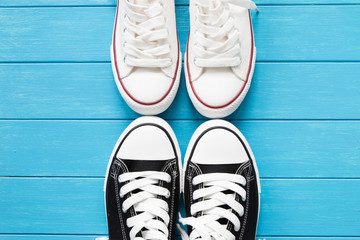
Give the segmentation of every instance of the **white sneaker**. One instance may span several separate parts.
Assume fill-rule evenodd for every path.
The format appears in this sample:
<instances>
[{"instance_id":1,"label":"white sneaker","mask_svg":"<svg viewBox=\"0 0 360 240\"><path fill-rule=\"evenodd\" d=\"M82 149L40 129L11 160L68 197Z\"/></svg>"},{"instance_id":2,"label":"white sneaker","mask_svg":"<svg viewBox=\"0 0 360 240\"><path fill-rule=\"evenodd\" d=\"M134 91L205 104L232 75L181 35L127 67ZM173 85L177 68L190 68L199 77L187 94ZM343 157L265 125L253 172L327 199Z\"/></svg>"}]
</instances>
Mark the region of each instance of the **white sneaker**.
<instances>
[{"instance_id":1,"label":"white sneaker","mask_svg":"<svg viewBox=\"0 0 360 240\"><path fill-rule=\"evenodd\" d=\"M246 140L239 130L232 124L223 120L211 120L200 125L191 138L185 157L184 164L183 183L185 207L187 218L180 218L181 223L188 226L188 234L180 228L181 233L183 240L208 239L246 240L255 239L260 205L260 184L258 171L254 156Z\"/></svg>"},{"instance_id":2,"label":"white sneaker","mask_svg":"<svg viewBox=\"0 0 360 240\"><path fill-rule=\"evenodd\" d=\"M156 239L162 240L175 239L175 227L179 201L180 191L180 177L181 159L179 146L174 133L170 126L162 119L155 117L141 117L132 122L125 130L120 137L115 146L108 165L104 188L105 194L106 213L110 240Z\"/></svg>"},{"instance_id":3,"label":"white sneaker","mask_svg":"<svg viewBox=\"0 0 360 240\"><path fill-rule=\"evenodd\" d=\"M190 31L185 60L185 72L187 89L191 100L198 111L203 115L210 118L220 118L228 116L236 110L248 92L253 74L255 65L256 51L250 13L249 9L253 10L257 10L255 3L249 0L190 0Z\"/></svg>"},{"instance_id":4,"label":"white sneaker","mask_svg":"<svg viewBox=\"0 0 360 240\"><path fill-rule=\"evenodd\" d=\"M144 115L153 115L158 114L166 110L172 102L176 94L179 84L181 68L181 56L177 34L176 27L175 11L174 0L118 0L118 3L114 27L113 40L111 48L112 67L117 86L122 96L129 106L135 111Z\"/></svg>"}]
</instances>

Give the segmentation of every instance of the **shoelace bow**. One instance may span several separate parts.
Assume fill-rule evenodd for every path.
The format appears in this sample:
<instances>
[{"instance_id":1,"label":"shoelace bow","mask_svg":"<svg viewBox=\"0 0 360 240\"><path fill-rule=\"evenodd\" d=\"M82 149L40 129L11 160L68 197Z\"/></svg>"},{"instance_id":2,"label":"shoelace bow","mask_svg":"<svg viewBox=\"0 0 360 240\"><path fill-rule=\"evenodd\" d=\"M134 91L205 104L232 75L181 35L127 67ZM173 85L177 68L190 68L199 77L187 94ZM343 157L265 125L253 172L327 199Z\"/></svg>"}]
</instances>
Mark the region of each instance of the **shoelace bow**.
<instances>
[{"instance_id":1,"label":"shoelace bow","mask_svg":"<svg viewBox=\"0 0 360 240\"><path fill-rule=\"evenodd\" d=\"M260 11L252 0L195 0L196 9L195 10L195 29L195 35L197 43L194 48L195 58L195 64L199 67L232 67L237 66L241 63L239 37L240 33L235 27L235 19L231 16L229 3L231 4L242 7L247 9Z\"/></svg>"},{"instance_id":2,"label":"shoelace bow","mask_svg":"<svg viewBox=\"0 0 360 240\"><path fill-rule=\"evenodd\" d=\"M169 55L170 53L170 45L168 39L168 32L166 26L166 22L164 14L164 10L162 0L140 0L135 3L134 0L125 0L125 10L124 27L125 25L124 34L124 49L125 55L124 59L126 64L135 67L167 67L171 65L172 61Z\"/></svg>"},{"instance_id":3,"label":"shoelace bow","mask_svg":"<svg viewBox=\"0 0 360 240\"><path fill-rule=\"evenodd\" d=\"M171 177L168 173L152 171L146 171L142 172L137 172L121 174L118 179L119 183L127 183L120 188L120 198L126 197L127 194L131 193L131 195L126 198L123 203L122 210L125 214L132 206L137 214L127 219L126 224L130 229L130 239L135 240L155 239L158 240L167 240L169 233L168 227L170 219L169 212L169 208L167 202L158 197L161 196L167 198L171 196L169 190L158 185L160 180L168 183L171 181ZM106 236L101 238L97 238L97 240L107 240ZM142 238L135 236L139 233L141 233Z\"/></svg>"},{"instance_id":4,"label":"shoelace bow","mask_svg":"<svg viewBox=\"0 0 360 240\"><path fill-rule=\"evenodd\" d=\"M235 231L239 231L241 226L240 219L231 210L235 211L239 216L243 216L244 212L244 207L235 198L235 193L240 196L242 201L246 201L246 192L243 187L246 185L246 180L243 176L239 175L223 173L213 173L209 174L205 174L194 177L193 181L193 185L203 184L203 188L193 191L193 200L201 200L192 204L191 207L191 215L194 216L200 213L201 215L197 217L182 218L180 215L179 221L184 225L189 225L193 229L190 236L178 225L181 235L183 240L193 240L197 239L206 240L235 240L235 236L228 230L226 225L220 224L219 219L225 219L232 223ZM230 189L231 193L224 193L225 191L229 192Z\"/></svg>"}]
</instances>

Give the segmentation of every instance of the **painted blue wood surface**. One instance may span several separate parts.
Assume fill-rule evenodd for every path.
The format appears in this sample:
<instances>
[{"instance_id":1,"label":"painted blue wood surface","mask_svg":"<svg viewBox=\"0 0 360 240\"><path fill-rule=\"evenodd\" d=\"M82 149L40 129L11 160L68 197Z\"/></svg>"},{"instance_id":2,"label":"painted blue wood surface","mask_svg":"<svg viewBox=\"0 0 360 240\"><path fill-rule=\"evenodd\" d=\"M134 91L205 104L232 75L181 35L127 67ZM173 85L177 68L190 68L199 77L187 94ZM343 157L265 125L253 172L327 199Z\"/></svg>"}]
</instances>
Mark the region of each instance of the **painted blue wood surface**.
<instances>
[{"instance_id":1,"label":"painted blue wood surface","mask_svg":"<svg viewBox=\"0 0 360 240\"><path fill-rule=\"evenodd\" d=\"M132 111L121 97L114 82L110 64L0 64L0 102L0 119L120 119L132 119L140 115ZM360 89L359 85L360 63L257 63L253 82L247 97L238 110L227 119L360 119ZM182 74L180 89L171 107L161 116L167 119L203 119L192 106L186 91L184 74Z\"/></svg>"},{"instance_id":2,"label":"painted blue wood surface","mask_svg":"<svg viewBox=\"0 0 360 240\"><path fill-rule=\"evenodd\" d=\"M116 6L117 0L56 0L58 1L50 0L2 0L0 3L0 7L13 7L36 6ZM349 4L360 4L358 0L256 0L256 5L270 4L268 5L279 4L295 5L302 4L344 4L342 5ZM188 5L189 0L175 0L176 5Z\"/></svg>"},{"instance_id":3,"label":"painted blue wood surface","mask_svg":"<svg viewBox=\"0 0 360 240\"><path fill-rule=\"evenodd\" d=\"M17 234L13 235L7 235L9 234L5 235L0 235L1 239L4 240L44 240L48 239L61 240L93 240L98 237L100 236L96 235L21 235ZM330 237L332 238L326 237L276 237L262 236L258 236L258 240L329 240L327 239L336 240L359 240L360 238L360 237ZM181 240L181 238L177 236L176 240Z\"/></svg>"},{"instance_id":4,"label":"painted blue wood surface","mask_svg":"<svg viewBox=\"0 0 360 240\"><path fill-rule=\"evenodd\" d=\"M0 62L71 62L110 61L109 47L110 47L115 7L99 7L57 8L41 7L43 8L0 8L1 43ZM356 16L360 16L360 5L349 6L337 5L312 6L262 6L260 14L253 13L253 21L257 50L257 61L360 61L360 21ZM189 25L188 6L183 6L176 7L178 32L182 50L184 51L188 33Z\"/></svg>"},{"instance_id":5,"label":"painted blue wood surface","mask_svg":"<svg viewBox=\"0 0 360 240\"><path fill-rule=\"evenodd\" d=\"M114 83L109 62L109 50L116 0L0 0L0 240L64 239L87 240L106 234L102 187L106 163L116 140L128 123L138 115L131 111L121 98ZM258 54L254 80L248 96L237 112L228 118L232 120L247 119L233 122L244 133L253 149L258 162L263 192L261 214L258 233L259 239L282 240L360 239L360 77L360 0L257 0L262 13L252 15ZM205 120L193 108L188 98L182 77L179 93L170 109L160 116L166 119L178 119L169 121L178 138L183 155L193 131ZM177 0L177 22L182 51L185 47L189 27L187 0Z\"/></svg>"},{"instance_id":6,"label":"painted blue wood surface","mask_svg":"<svg viewBox=\"0 0 360 240\"><path fill-rule=\"evenodd\" d=\"M0 135L5 140L0 146L0 176L71 176L104 177L107 163L113 148L120 134L131 121L0 121ZM235 121L234 124L243 132L252 148L258 163L261 177L272 178L360 178L360 121ZM203 121L170 121L178 139L183 157L193 132Z\"/></svg>"},{"instance_id":7,"label":"painted blue wood surface","mask_svg":"<svg viewBox=\"0 0 360 240\"><path fill-rule=\"evenodd\" d=\"M3 208L0 217L0 232L44 234L106 234L107 230L103 202L103 194L101 190L103 186L103 179L63 178L17 178L13 179L5 178L0 178L0 203ZM360 236L360 229L358 224L360 219L360 194L353 191L360 188L360 180L297 180L291 179L281 180L261 180L262 187L261 210L258 231L258 235L291 236L301 235L308 236Z\"/></svg>"},{"instance_id":8,"label":"painted blue wood surface","mask_svg":"<svg viewBox=\"0 0 360 240\"><path fill-rule=\"evenodd\" d=\"M11 235L7 234L2 234L4 235L0 235L1 240L45 240L49 239L60 240L93 240L98 237L100 236L98 235L45 235L29 235L13 234ZM326 237L276 237L262 236L258 236L258 240L330 240L328 239L335 240L359 240L360 238L360 237L330 237L332 238ZM177 236L176 240L181 240L181 238Z\"/></svg>"}]
</instances>

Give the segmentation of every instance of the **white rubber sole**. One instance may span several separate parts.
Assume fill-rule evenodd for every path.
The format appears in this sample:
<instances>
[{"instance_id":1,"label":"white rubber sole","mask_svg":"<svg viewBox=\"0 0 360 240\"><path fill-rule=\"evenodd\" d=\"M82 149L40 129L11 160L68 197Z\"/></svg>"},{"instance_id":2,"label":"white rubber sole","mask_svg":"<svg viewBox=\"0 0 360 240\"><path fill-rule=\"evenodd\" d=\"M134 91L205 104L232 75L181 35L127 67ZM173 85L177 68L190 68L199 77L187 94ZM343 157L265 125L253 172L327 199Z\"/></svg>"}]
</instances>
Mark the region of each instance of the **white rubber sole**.
<instances>
[{"instance_id":1,"label":"white rubber sole","mask_svg":"<svg viewBox=\"0 0 360 240\"><path fill-rule=\"evenodd\" d=\"M223 127L231 130L237 134L243 142L250 155L254 168L256 175L257 184L259 192L258 197L259 201L258 206L259 211L258 212L258 218L259 220L260 206L260 202L261 188L258 168L255 159L254 155L246 139L237 127L232 124L231 123L224 120L214 119L216 120L210 120L205 122L198 127L192 136L188 145L188 147L185 155L183 168L182 171L182 178L181 183L183 184L181 188L182 189L182 193L184 193L184 186L185 182L184 180L185 176L185 173L191 152L197 139L208 129L215 127ZM182 200L185 202L185 199Z\"/></svg>"},{"instance_id":2,"label":"white rubber sole","mask_svg":"<svg viewBox=\"0 0 360 240\"><path fill-rule=\"evenodd\" d=\"M116 85L121 95L130 108L136 112L143 115L155 115L159 114L163 112L170 106L174 99L178 90L179 85L180 81L182 58L181 52L179 50L179 58L177 70L176 77L175 81L170 91L164 99L158 103L151 105L146 105L138 103L131 98L125 91L122 86L118 77L117 73L114 58L113 47L111 44L111 60L113 73Z\"/></svg>"},{"instance_id":3,"label":"white rubber sole","mask_svg":"<svg viewBox=\"0 0 360 240\"><path fill-rule=\"evenodd\" d=\"M136 119L129 124L120 136L116 143L109 160L107 167L107 169L104 182L104 189L103 187L104 194L105 212L107 212L106 201L106 193L107 181L110 169L111 164L114 156L119 146L124 139L131 130L137 126L144 124L149 123L161 126L163 128L169 133L170 137L173 142L175 146L176 153L178 158L178 162L180 175L180 186L182 186L182 162L181 153L177 139L174 132L169 124L164 120L158 117L150 116L144 116Z\"/></svg>"},{"instance_id":4,"label":"white rubber sole","mask_svg":"<svg viewBox=\"0 0 360 240\"><path fill-rule=\"evenodd\" d=\"M255 67L256 55L256 47L254 46L253 56L251 65L252 64L249 75L249 78L241 94L237 97L235 101L225 107L221 108L210 108L201 103L195 95L190 85L190 81L189 81L187 65L186 63L184 64L185 72L186 85L188 94L194 106L199 113L204 116L210 118L223 118L228 116L234 112L235 112L242 102L247 94L250 87ZM185 54L185 60L187 59L186 52Z\"/></svg>"}]
</instances>

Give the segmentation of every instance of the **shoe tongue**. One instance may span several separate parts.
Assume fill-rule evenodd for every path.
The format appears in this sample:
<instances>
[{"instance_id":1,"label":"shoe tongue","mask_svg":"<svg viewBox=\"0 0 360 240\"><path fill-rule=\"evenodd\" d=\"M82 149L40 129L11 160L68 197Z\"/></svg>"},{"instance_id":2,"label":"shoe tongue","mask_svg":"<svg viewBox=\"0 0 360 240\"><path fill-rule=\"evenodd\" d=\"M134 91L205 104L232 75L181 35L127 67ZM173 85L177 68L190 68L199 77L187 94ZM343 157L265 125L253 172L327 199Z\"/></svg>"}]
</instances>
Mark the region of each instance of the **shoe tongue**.
<instances>
[{"instance_id":1,"label":"shoe tongue","mask_svg":"<svg viewBox=\"0 0 360 240\"><path fill-rule=\"evenodd\" d=\"M163 168L166 162L170 161L168 160L127 160L121 159L125 164L127 167L129 172L133 172L150 171L162 171Z\"/></svg>"},{"instance_id":2,"label":"shoe tongue","mask_svg":"<svg viewBox=\"0 0 360 240\"><path fill-rule=\"evenodd\" d=\"M197 164L200 168L203 174L212 173L226 173L235 174L238 169L240 165L241 164L201 164L197 163Z\"/></svg>"}]
</instances>

